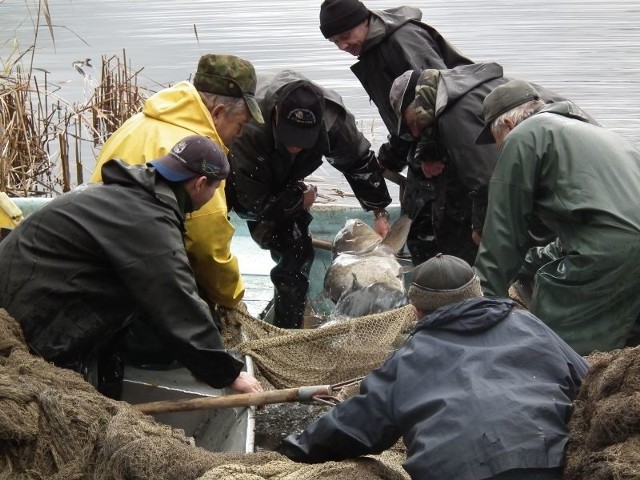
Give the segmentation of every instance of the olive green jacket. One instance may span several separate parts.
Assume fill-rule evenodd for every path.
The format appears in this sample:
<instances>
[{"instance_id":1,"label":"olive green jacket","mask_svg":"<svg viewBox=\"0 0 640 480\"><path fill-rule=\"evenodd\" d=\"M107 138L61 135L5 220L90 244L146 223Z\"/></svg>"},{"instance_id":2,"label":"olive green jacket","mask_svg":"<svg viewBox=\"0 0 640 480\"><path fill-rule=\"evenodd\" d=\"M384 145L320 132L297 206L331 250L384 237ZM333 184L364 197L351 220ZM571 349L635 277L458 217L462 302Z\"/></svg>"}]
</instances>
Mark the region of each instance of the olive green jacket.
<instances>
[{"instance_id":1,"label":"olive green jacket","mask_svg":"<svg viewBox=\"0 0 640 480\"><path fill-rule=\"evenodd\" d=\"M485 294L505 296L531 245L527 230L535 213L558 237L557 243L529 252L528 259L538 260L531 311L552 327L577 351L584 354L594 349L607 350L622 347L640 311L640 222L640 211L636 199L640 197L640 151L613 132L588 123L588 117L572 102L559 102L544 107L540 112L525 120L509 133L502 147L489 187L489 203L482 241L475 264Z\"/></svg>"}]
</instances>

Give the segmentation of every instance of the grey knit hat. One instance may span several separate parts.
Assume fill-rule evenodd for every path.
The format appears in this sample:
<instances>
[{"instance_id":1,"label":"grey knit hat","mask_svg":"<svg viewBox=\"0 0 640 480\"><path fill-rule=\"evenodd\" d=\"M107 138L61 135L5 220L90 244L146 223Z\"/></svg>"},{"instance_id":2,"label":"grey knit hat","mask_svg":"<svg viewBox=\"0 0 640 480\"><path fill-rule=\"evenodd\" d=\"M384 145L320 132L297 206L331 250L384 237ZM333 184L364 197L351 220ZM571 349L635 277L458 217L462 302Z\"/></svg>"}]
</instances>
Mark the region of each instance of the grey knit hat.
<instances>
[{"instance_id":1,"label":"grey knit hat","mask_svg":"<svg viewBox=\"0 0 640 480\"><path fill-rule=\"evenodd\" d=\"M469 299L483 296L480 286L480 281L469 264L462 259L454 256L438 254L420 265L414 270L413 281L408 292L408 296L412 304L418 309L429 312L450 304L457 303Z\"/></svg>"}]
</instances>

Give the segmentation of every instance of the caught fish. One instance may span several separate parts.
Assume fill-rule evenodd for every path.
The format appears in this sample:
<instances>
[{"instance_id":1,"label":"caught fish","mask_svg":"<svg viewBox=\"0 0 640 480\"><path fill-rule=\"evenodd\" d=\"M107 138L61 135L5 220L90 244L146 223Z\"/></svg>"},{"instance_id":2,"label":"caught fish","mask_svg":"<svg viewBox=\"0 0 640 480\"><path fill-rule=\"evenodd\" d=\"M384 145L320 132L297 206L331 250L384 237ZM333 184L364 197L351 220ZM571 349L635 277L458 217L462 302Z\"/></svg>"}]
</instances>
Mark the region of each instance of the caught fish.
<instances>
[{"instance_id":1,"label":"caught fish","mask_svg":"<svg viewBox=\"0 0 640 480\"><path fill-rule=\"evenodd\" d=\"M350 219L346 221L345 226L335 235L332 245L332 252L334 260L339 253L361 253L372 249L382 242L383 238L372 228L360 219Z\"/></svg>"},{"instance_id":2,"label":"caught fish","mask_svg":"<svg viewBox=\"0 0 640 480\"><path fill-rule=\"evenodd\" d=\"M355 286L343 294L339 299L334 310L331 315L331 320L342 320L350 318L355 318L396 309L406 305L410 302L404 290L400 290L385 283L377 282L367 286Z\"/></svg>"},{"instance_id":3,"label":"caught fish","mask_svg":"<svg viewBox=\"0 0 640 480\"><path fill-rule=\"evenodd\" d=\"M404 274L412 268L400 265L395 254L400 251L405 244L412 221L406 216L401 216L392 226L387 236L383 239L370 227L360 220L348 220L345 225L334 238L333 245L334 258L325 276L324 287L327 296L336 304L343 294L359 287L366 287L376 283L383 284L390 288L404 292Z\"/></svg>"}]
</instances>

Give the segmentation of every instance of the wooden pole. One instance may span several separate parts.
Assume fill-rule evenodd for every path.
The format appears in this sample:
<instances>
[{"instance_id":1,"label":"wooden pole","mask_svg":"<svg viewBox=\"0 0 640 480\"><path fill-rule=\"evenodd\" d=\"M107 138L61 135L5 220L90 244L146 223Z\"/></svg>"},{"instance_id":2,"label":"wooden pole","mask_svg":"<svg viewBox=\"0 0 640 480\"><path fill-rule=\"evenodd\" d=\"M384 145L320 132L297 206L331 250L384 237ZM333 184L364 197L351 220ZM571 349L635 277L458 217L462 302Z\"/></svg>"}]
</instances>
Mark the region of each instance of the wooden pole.
<instances>
[{"instance_id":1,"label":"wooden pole","mask_svg":"<svg viewBox=\"0 0 640 480\"><path fill-rule=\"evenodd\" d=\"M254 393L234 394L216 397L210 397L174 400L159 401L133 405L136 409L145 414L151 415L155 414L217 409L238 407L257 406L269 404L302 401L312 401L317 396L323 396L328 397L332 395L332 389L330 385L319 385L277 390L272 390Z\"/></svg>"},{"instance_id":2,"label":"wooden pole","mask_svg":"<svg viewBox=\"0 0 640 480\"><path fill-rule=\"evenodd\" d=\"M325 240L316 238L312 238L312 247L330 251L332 250L333 246L332 242Z\"/></svg>"},{"instance_id":3,"label":"wooden pole","mask_svg":"<svg viewBox=\"0 0 640 480\"><path fill-rule=\"evenodd\" d=\"M391 181L402 187L404 187L404 186L406 182L406 177L400 173L386 169L383 171L383 175L386 179Z\"/></svg>"}]
</instances>

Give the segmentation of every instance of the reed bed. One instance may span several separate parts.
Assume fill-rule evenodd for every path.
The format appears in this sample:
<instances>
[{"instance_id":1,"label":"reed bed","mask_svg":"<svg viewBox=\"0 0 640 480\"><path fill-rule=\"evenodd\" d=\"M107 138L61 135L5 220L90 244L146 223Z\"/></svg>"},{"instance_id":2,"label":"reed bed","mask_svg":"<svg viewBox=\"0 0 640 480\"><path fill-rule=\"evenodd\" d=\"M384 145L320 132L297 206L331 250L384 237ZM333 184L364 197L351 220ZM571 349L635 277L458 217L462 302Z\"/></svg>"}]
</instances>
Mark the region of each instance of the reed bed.
<instances>
[{"instance_id":1,"label":"reed bed","mask_svg":"<svg viewBox=\"0 0 640 480\"><path fill-rule=\"evenodd\" d=\"M57 87L48 83L47 72L34 67L33 60L41 24L47 26L51 40L55 45L54 27L52 23L47 0L37 0L34 16L36 17L33 44L21 52L16 46L2 59L2 69L0 73L0 190L11 196L50 196L70 190L73 186L84 182L83 156L90 155L94 160L96 148L129 117L140 110L148 92L138 85L138 75L142 69L134 70L123 51L121 56L102 57L100 80L87 101L80 104L70 104L55 94ZM44 75L37 78L36 73Z\"/></svg>"},{"instance_id":2,"label":"reed bed","mask_svg":"<svg viewBox=\"0 0 640 480\"><path fill-rule=\"evenodd\" d=\"M7 75L0 76L0 190L12 196L42 196L67 191L75 184L84 183L82 157L88 151L93 155L93 149L98 146L129 117L140 110L146 96L137 79L140 70L133 70L127 62L123 51L123 59L116 56L102 59L101 80L88 101L81 104L69 104L55 95L46 80L39 82L30 71L25 72L18 65ZM75 170L75 179L70 178Z\"/></svg>"}]
</instances>

